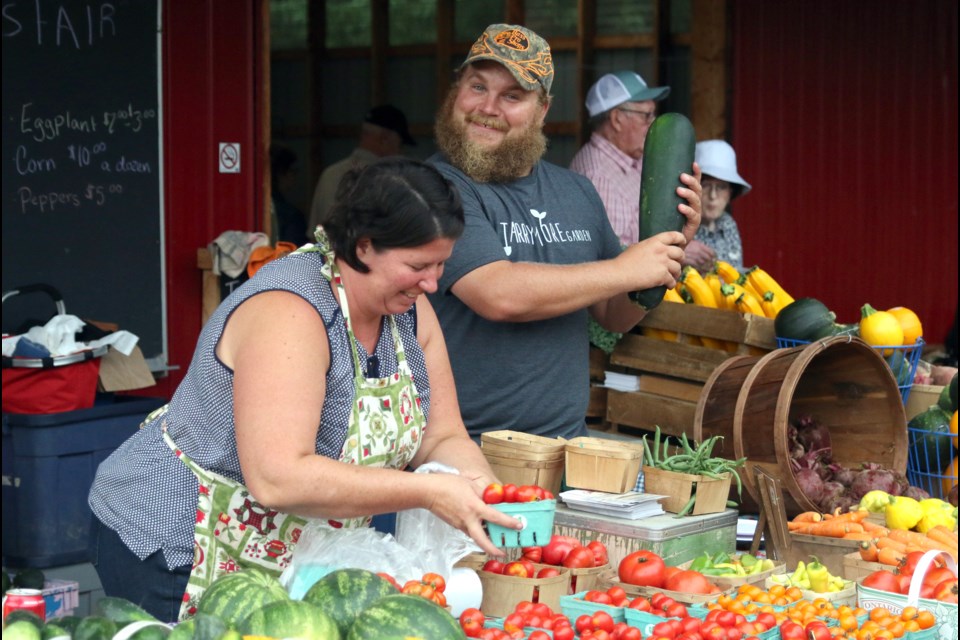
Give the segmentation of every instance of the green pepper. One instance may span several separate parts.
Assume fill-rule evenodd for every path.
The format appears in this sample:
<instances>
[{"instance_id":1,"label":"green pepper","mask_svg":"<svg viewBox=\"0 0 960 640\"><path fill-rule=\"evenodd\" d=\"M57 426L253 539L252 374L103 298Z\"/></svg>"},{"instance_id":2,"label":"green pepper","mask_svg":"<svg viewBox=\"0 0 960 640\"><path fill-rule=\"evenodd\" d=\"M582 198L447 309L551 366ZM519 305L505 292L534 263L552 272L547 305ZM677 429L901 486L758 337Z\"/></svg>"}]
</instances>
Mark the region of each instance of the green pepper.
<instances>
[{"instance_id":1,"label":"green pepper","mask_svg":"<svg viewBox=\"0 0 960 640\"><path fill-rule=\"evenodd\" d=\"M810 589L815 592L820 593L826 593L829 589L830 574L827 567L821 563L815 556L811 556L813 562L809 562L806 567L807 576L810 582Z\"/></svg>"},{"instance_id":2,"label":"green pepper","mask_svg":"<svg viewBox=\"0 0 960 640\"><path fill-rule=\"evenodd\" d=\"M729 553L720 551L713 559L713 563L714 565L726 563L729 563L733 561Z\"/></svg>"},{"instance_id":3,"label":"green pepper","mask_svg":"<svg viewBox=\"0 0 960 640\"><path fill-rule=\"evenodd\" d=\"M713 566L713 561L710 554L705 551L702 555L698 556L690 565L689 569L695 571L701 572Z\"/></svg>"}]
</instances>

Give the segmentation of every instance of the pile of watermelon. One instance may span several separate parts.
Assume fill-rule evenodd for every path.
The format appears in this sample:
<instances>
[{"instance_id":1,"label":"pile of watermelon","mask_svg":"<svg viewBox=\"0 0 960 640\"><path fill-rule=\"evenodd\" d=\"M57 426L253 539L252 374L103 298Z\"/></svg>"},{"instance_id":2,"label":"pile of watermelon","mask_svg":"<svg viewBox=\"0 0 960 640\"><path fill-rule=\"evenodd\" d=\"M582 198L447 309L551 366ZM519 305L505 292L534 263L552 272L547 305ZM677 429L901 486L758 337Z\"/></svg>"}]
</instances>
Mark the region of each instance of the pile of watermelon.
<instances>
[{"instance_id":1,"label":"pile of watermelon","mask_svg":"<svg viewBox=\"0 0 960 640\"><path fill-rule=\"evenodd\" d=\"M96 615L80 618L70 616L45 623L33 614L22 610L12 613L3 632L3 640L52 640L59 638L74 640L241 640L251 637L308 640L397 640L414 637L424 640L447 640L465 637L458 622L447 610L422 597L400 593L393 584L372 572L360 569L341 569L332 572L313 585L301 600L292 600L276 578L256 569L247 569L220 577L201 595L195 616L174 626L163 623L135 604L121 598L105 597L98 602Z\"/></svg>"}]
</instances>

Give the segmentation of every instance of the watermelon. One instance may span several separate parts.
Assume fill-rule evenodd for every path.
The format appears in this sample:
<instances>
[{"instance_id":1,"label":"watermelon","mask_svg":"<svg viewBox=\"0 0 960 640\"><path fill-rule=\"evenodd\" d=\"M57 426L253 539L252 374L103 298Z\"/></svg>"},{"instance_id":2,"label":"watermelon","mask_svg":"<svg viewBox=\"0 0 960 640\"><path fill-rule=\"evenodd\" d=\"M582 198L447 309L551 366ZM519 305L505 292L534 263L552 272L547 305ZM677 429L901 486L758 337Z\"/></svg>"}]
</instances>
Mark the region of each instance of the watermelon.
<instances>
[{"instance_id":1,"label":"watermelon","mask_svg":"<svg viewBox=\"0 0 960 640\"><path fill-rule=\"evenodd\" d=\"M197 604L197 613L209 614L221 619L229 626L234 626L253 611L271 603L291 600L277 578L261 570L250 568L220 576L202 594Z\"/></svg>"},{"instance_id":2,"label":"watermelon","mask_svg":"<svg viewBox=\"0 0 960 640\"><path fill-rule=\"evenodd\" d=\"M97 601L96 608L98 614L111 620L117 625L118 629L122 628L128 624L140 621L157 621L156 617L149 613L139 606L123 598L106 596L101 598Z\"/></svg>"},{"instance_id":3,"label":"watermelon","mask_svg":"<svg viewBox=\"0 0 960 640\"><path fill-rule=\"evenodd\" d=\"M347 640L383 640L389 638L415 637L421 640L449 640L466 637L456 619L447 611L434 603L418 596L398 594L383 597L365 610L357 617L347 636Z\"/></svg>"},{"instance_id":4,"label":"watermelon","mask_svg":"<svg viewBox=\"0 0 960 640\"><path fill-rule=\"evenodd\" d=\"M69 639L71 634L68 630L53 623L48 623L43 628L41 632L42 640L52 640L55 638L65 638Z\"/></svg>"},{"instance_id":5,"label":"watermelon","mask_svg":"<svg viewBox=\"0 0 960 640\"><path fill-rule=\"evenodd\" d=\"M114 622L102 616L89 616L83 618L74 631L71 637L75 640L111 640L117 631L117 627Z\"/></svg>"},{"instance_id":6,"label":"watermelon","mask_svg":"<svg viewBox=\"0 0 960 640\"><path fill-rule=\"evenodd\" d=\"M32 611L24 609L13 609L4 617L3 621L5 625L11 625L16 622L21 621L26 621L35 626L38 630L38 631L43 629L45 621Z\"/></svg>"},{"instance_id":7,"label":"watermelon","mask_svg":"<svg viewBox=\"0 0 960 640\"><path fill-rule=\"evenodd\" d=\"M311 640L340 640L341 636L335 621L316 605L303 601L288 600L271 603L252 612L238 625L239 632L245 636L263 636L277 638Z\"/></svg>"},{"instance_id":8,"label":"watermelon","mask_svg":"<svg viewBox=\"0 0 960 640\"><path fill-rule=\"evenodd\" d=\"M41 631L31 622L24 620L18 620L3 628L2 636L3 640L41 640Z\"/></svg>"},{"instance_id":9,"label":"watermelon","mask_svg":"<svg viewBox=\"0 0 960 640\"><path fill-rule=\"evenodd\" d=\"M908 436L909 434L911 468L921 473L928 473L937 474L950 463L953 455L952 439L949 430L950 416L937 405L931 405L927 410L913 417L908 423Z\"/></svg>"},{"instance_id":10,"label":"watermelon","mask_svg":"<svg viewBox=\"0 0 960 640\"><path fill-rule=\"evenodd\" d=\"M303 597L303 601L311 603L319 607L335 621L341 634L345 637L358 614L363 610L384 596L398 593L397 589L387 580L366 569L348 568L333 571L316 582Z\"/></svg>"}]
</instances>

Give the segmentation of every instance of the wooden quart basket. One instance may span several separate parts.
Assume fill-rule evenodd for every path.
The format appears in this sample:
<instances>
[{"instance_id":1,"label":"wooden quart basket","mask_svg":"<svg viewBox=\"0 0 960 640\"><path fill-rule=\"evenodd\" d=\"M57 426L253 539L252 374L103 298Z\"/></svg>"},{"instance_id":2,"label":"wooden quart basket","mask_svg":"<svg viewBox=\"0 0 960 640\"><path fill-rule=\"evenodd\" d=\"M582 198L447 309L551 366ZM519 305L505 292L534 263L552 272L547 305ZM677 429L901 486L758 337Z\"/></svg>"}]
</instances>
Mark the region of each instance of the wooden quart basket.
<instances>
[{"instance_id":1,"label":"wooden quart basket","mask_svg":"<svg viewBox=\"0 0 960 640\"><path fill-rule=\"evenodd\" d=\"M642 442L633 442L591 437L579 437L568 440L565 447L566 463L566 482L568 486L583 489L616 493L622 493L632 490L635 485L642 464L643 448Z\"/></svg>"}]
</instances>

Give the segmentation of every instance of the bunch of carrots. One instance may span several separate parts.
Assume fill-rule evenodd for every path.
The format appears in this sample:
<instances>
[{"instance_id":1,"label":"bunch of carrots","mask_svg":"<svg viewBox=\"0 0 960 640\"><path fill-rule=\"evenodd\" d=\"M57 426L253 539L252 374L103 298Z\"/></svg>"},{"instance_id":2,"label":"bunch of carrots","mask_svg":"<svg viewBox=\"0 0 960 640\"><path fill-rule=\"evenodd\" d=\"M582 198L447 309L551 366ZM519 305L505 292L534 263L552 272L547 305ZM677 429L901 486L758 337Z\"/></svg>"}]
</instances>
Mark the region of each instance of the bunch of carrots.
<instances>
[{"instance_id":1,"label":"bunch of carrots","mask_svg":"<svg viewBox=\"0 0 960 640\"><path fill-rule=\"evenodd\" d=\"M843 539L860 541L860 555L863 560L895 566L900 565L909 552L934 550L948 552L956 561L958 557L958 533L942 525L934 526L926 534L908 530L891 529L867 519L869 512L862 509L843 513L823 514L813 511L801 513L788 523L788 531L795 533L824 536Z\"/></svg>"}]
</instances>

